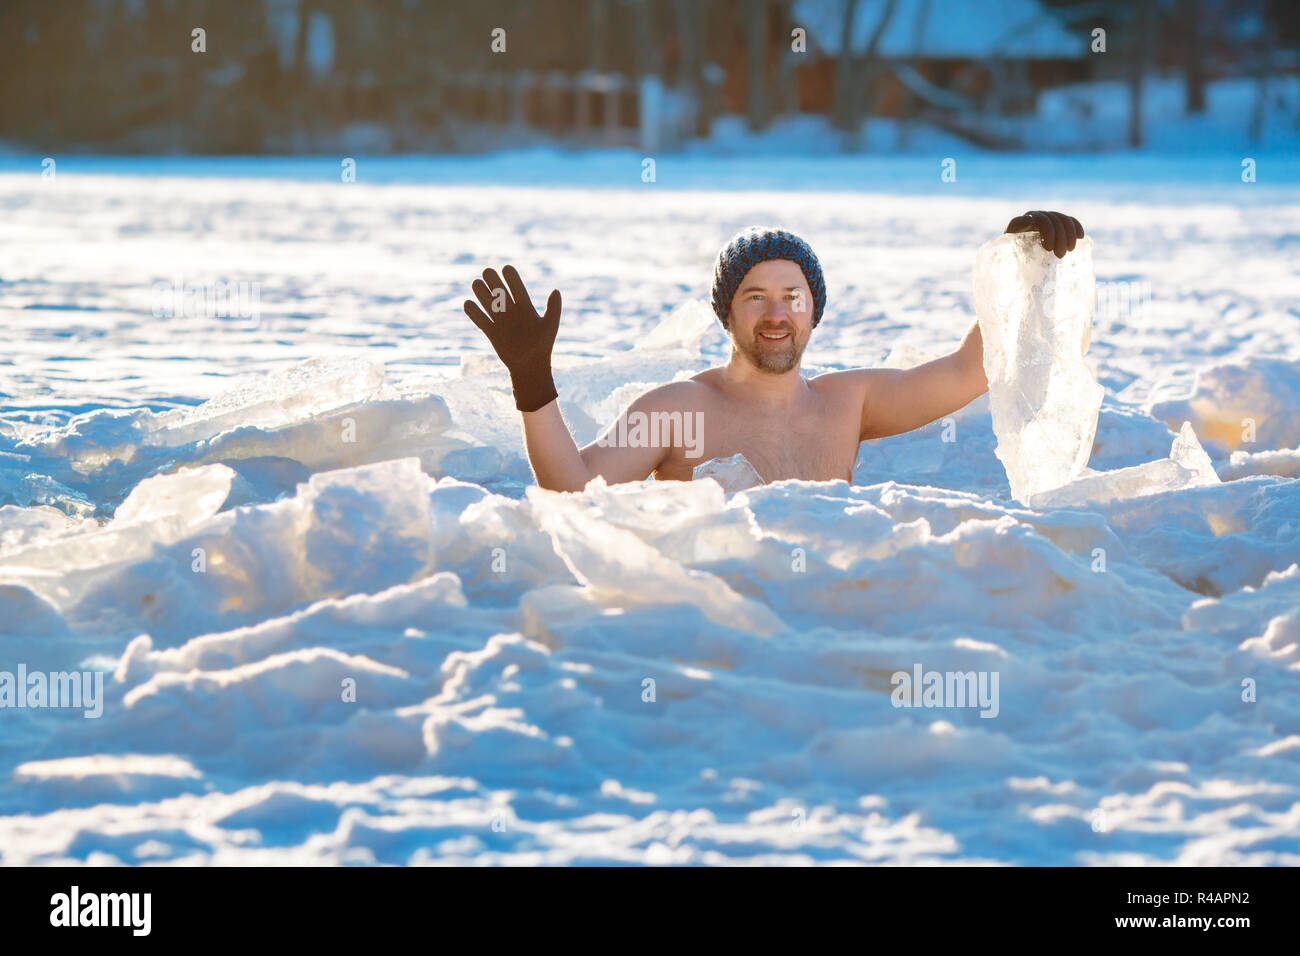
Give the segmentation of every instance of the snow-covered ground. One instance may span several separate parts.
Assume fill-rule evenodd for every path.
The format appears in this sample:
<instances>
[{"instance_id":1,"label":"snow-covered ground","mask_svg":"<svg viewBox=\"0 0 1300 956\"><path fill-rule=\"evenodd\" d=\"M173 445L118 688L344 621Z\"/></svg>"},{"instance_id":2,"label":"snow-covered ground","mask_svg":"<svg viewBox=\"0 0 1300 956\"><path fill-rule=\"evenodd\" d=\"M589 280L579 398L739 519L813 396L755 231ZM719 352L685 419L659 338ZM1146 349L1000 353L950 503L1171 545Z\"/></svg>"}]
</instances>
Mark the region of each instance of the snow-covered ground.
<instances>
[{"instance_id":1,"label":"snow-covered ground","mask_svg":"<svg viewBox=\"0 0 1300 956\"><path fill-rule=\"evenodd\" d=\"M357 161L357 183L340 182L340 160L58 160L55 179L40 178L40 156L0 159L0 308L7 335L0 389L0 672L105 671L101 717L55 708L0 708L0 862L703 862L1300 863L1300 183L1293 157L1263 153L1248 184L1237 156L1016 158L956 151L927 157L661 157L651 184L633 153ZM975 250L1026 208L1061 209L1081 219L1093 241L1099 307L1088 357L1105 392L1089 467L1104 472L1165 458L1184 420L1210 454L1222 483L1070 507L1030 509L1011 499L985 398L918 432L863 445L852 484L787 482L729 496L711 481L614 486L561 496L532 489L507 380L460 306L481 267L515 262L536 298L564 290L556 379L574 435L585 443L639 390L720 361L725 338L703 305L717 247L748 223L780 223L809 240L825 267L830 303L805 357L807 370L910 363L953 347L972 320ZM916 668L998 675L997 708L900 708L891 701L891 675ZM255 288L254 307L215 316L171 289ZM956 159L956 182L941 180L943 158Z\"/></svg>"}]
</instances>

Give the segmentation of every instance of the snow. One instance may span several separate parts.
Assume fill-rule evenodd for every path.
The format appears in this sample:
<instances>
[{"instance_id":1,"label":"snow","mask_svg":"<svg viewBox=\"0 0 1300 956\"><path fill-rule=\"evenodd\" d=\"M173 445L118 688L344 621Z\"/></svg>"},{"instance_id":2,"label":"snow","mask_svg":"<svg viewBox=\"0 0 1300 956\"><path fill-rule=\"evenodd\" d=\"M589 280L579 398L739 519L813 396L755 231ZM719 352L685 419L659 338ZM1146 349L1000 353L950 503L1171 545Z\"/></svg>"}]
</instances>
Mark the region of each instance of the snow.
<instances>
[{"instance_id":1,"label":"snow","mask_svg":"<svg viewBox=\"0 0 1300 956\"><path fill-rule=\"evenodd\" d=\"M1241 450L1248 453L1253 445L1265 450L1300 446L1300 368L1293 362L1259 356L1245 362L1211 366L1198 371L1192 392L1188 397L1154 403L1150 412L1167 423L1187 418L1219 453Z\"/></svg>"},{"instance_id":2,"label":"snow","mask_svg":"<svg viewBox=\"0 0 1300 956\"><path fill-rule=\"evenodd\" d=\"M52 184L31 171L0 173L0 235L8 241L0 297L10 336L0 418L0 671L104 670L103 716L50 709L7 709L0 765L0 863L181 863L1300 863L1300 502L1294 237L1300 233L1300 186L1282 176L1246 186L1218 159L958 158L958 182L941 184L937 160L665 158L657 185L641 184L636 156L527 154L483 160L365 160L349 186L325 160L66 161ZM508 381L459 307L480 268L513 261L534 293L565 292L555 371L565 417L584 444L645 387L693 374L725 357L723 331L703 302L717 247L748 222L781 221L812 244L827 271L829 305L805 356L805 370L912 365L951 349L974 319L977 249L1023 208L1062 208L1086 224L1097 284L1150 283L1143 310L1098 311L1084 360L1104 392L1082 481L1159 468L1154 486L1082 495L1059 507L1013 498L988 397L913 433L862 443L852 482L784 482L728 492L716 479L592 486L568 496L533 488ZM890 675L925 671L998 673L997 717L964 707L893 707ZM153 284L259 281L262 316L153 316Z\"/></svg>"},{"instance_id":3,"label":"snow","mask_svg":"<svg viewBox=\"0 0 1300 956\"><path fill-rule=\"evenodd\" d=\"M1143 148L1135 150L1128 145L1131 88L1123 80L1099 80L1041 89L1034 112L1007 114L958 105L953 94L932 88L928 98L950 104L965 124L1022 145L1030 155L997 155L1004 175L979 178L982 185L996 189L1027 180L1011 171L1022 167L1034 174L1057 160L1031 153L1092 152L1095 165L1070 164L1068 174L1077 186L1094 178L1104 181L1107 198L1119 199L1132 179L1142 177L1149 191L1137 197L1140 201L1194 174L1224 186L1239 185L1248 165L1257 185L1295 178L1297 166L1293 158L1300 145L1300 75L1276 74L1263 83L1248 77L1226 77L1206 82L1205 111L1187 115L1184 76L1149 74L1141 87ZM784 155L784 162L775 169L789 170L789 162L818 156L822 181L829 187L837 181L836 164L827 161L843 151L845 138L821 113L778 116L762 131L750 131L745 116L727 114L714 120L709 138L687 148L696 156L728 156L729 169L716 171L728 181L757 178L749 163L757 156ZM919 119L867 116L848 139L869 155L844 164L860 168L858 185L878 174L892 177L891 191L911 188L918 177L932 175L941 158L965 158L950 189L959 190L972 155L983 154L957 134ZM910 81L905 64L896 68ZM882 155L890 158L877 169L876 163Z\"/></svg>"},{"instance_id":4,"label":"snow","mask_svg":"<svg viewBox=\"0 0 1300 956\"><path fill-rule=\"evenodd\" d=\"M1152 74L1144 78L1142 93L1143 140L1154 156L1182 153L1236 151L1238 164L1243 159L1294 152L1300 137L1295 118L1300 105L1300 75L1281 73L1269 77L1266 83L1251 77L1225 77L1208 81L1204 87L1205 111L1187 115L1185 76L1176 72L1169 75ZM1131 93L1127 82L1120 80L1100 80L1043 90L1039 95L1037 113L1029 117L1007 119L1008 126L1030 143L1049 144L1055 149L1102 149L1126 146ZM1294 165L1283 155L1276 155L1284 168Z\"/></svg>"}]
</instances>

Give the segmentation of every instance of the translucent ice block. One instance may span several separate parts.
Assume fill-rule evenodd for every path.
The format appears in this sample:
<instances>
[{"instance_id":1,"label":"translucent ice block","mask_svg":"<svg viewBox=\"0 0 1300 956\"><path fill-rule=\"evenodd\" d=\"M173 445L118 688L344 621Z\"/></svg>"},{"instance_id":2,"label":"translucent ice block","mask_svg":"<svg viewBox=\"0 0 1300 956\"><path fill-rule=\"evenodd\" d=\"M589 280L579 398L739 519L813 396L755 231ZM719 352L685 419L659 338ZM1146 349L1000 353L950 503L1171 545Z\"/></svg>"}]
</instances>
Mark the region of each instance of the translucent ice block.
<instances>
[{"instance_id":1,"label":"translucent ice block","mask_svg":"<svg viewBox=\"0 0 1300 956\"><path fill-rule=\"evenodd\" d=\"M1209 456L1205 451L1198 439L1190 421L1184 421L1171 447L1170 458L1194 475L1190 485L1204 485L1220 483L1220 479Z\"/></svg>"},{"instance_id":2,"label":"translucent ice block","mask_svg":"<svg viewBox=\"0 0 1300 956\"><path fill-rule=\"evenodd\" d=\"M974 298L983 340L984 368L988 382L993 427L997 438L996 454L1006 469L1012 497L1022 501L1036 493L1062 486L1084 473L1091 452L1103 390L1083 360L1090 342L1095 296L1091 239L1080 239L1075 249L1060 260L1040 246L1036 234L1007 234L983 245L977 253L974 277Z\"/></svg>"},{"instance_id":3,"label":"translucent ice block","mask_svg":"<svg viewBox=\"0 0 1300 956\"><path fill-rule=\"evenodd\" d=\"M552 537L554 549L580 584L590 589L599 599L617 607L632 604L693 604L708 619L723 626L758 634L773 634L785 628L778 616L764 604L736 592L719 576L683 566L627 529L618 526L589 511L585 502L575 500L576 496L545 491L531 486L526 493L540 527ZM589 487L599 495L603 478Z\"/></svg>"},{"instance_id":4,"label":"translucent ice block","mask_svg":"<svg viewBox=\"0 0 1300 956\"><path fill-rule=\"evenodd\" d=\"M324 411L374 398L384 388L385 376L383 364L363 360L314 358L272 374L254 378L191 409L168 413L160 417L155 442L172 445L203 439L237 427L248 426L271 428L310 418Z\"/></svg>"},{"instance_id":5,"label":"translucent ice block","mask_svg":"<svg viewBox=\"0 0 1300 956\"><path fill-rule=\"evenodd\" d=\"M224 464L211 464L195 468L183 468L174 473L152 476L139 483L116 510L113 523L118 526L176 516L186 519L186 523L195 523L206 519L219 511L229 495L235 471Z\"/></svg>"},{"instance_id":6,"label":"translucent ice block","mask_svg":"<svg viewBox=\"0 0 1300 956\"><path fill-rule=\"evenodd\" d=\"M763 485L763 480L751 463L740 452L728 457L711 459L693 469L692 480L712 477L722 486L723 490L729 493Z\"/></svg>"},{"instance_id":7,"label":"translucent ice block","mask_svg":"<svg viewBox=\"0 0 1300 956\"><path fill-rule=\"evenodd\" d=\"M1220 481L1209 457L1198 441L1190 422L1184 422L1167 458L1119 469L1088 473L1062 487L1032 495L1026 502L1033 508L1072 507L1103 505L1112 501L1216 483Z\"/></svg>"},{"instance_id":8,"label":"translucent ice block","mask_svg":"<svg viewBox=\"0 0 1300 956\"><path fill-rule=\"evenodd\" d=\"M636 344L636 349L683 349L692 355L698 355L704 335L717 328L717 319L711 308L700 299L691 299L684 302L676 308Z\"/></svg>"}]
</instances>

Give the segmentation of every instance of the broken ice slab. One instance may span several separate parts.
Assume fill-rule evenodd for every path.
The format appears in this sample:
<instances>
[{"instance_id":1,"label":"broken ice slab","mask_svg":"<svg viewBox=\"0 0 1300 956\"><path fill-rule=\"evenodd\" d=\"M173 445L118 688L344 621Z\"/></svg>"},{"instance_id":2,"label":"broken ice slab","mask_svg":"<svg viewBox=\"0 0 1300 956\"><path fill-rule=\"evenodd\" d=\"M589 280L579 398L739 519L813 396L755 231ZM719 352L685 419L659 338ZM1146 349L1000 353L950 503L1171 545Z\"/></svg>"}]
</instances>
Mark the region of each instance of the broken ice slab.
<instances>
[{"instance_id":1,"label":"broken ice slab","mask_svg":"<svg viewBox=\"0 0 1300 956\"><path fill-rule=\"evenodd\" d=\"M176 514L134 524L114 522L98 530L42 542L0 556L0 584L21 584L51 603L72 623L112 615L112 608L134 608L133 613L147 613L154 636L179 627L216 627L217 622L244 614L264 615L325 597L376 592L430 573L433 556L428 495L433 483L413 457L313 475L292 497L191 522ZM194 547L202 548L206 573L194 574Z\"/></svg>"},{"instance_id":2,"label":"broken ice slab","mask_svg":"<svg viewBox=\"0 0 1300 956\"><path fill-rule=\"evenodd\" d=\"M1104 505L1113 501L1216 483L1220 481L1208 456L1200 444L1189 421L1184 423L1172 445L1169 458L1120 469L1090 473L1061 487L1033 495L1026 503L1034 509Z\"/></svg>"},{"instance_id":3,"label":"broken ice slab","mask_svg":"<svg viewBox=\"0 0 1300 956\"><path fill-rule=\"evenodd\" d=\"M141 481L115 511L113 522L116 526L173 517L183 518L188 523L195 523L205 520L218 512L227 500L236 472L225 464L210 464L195 468L183 468L173 473L154 476Z\"/></svg>"},{"instance_id":4,"label":"broken ice slab","mask_svg":"<svg viewBox=\"0 0 1300 956\"><path fill-rule=\"evenodd\" d=\"M39 581L54 572L57 578L75 569L118 564L140 559L158 547L173 543L218 513L227 499L236 472L224 464L214 464L151 477L141 481L118 507L112 521L102 526L90 520L69 526L69 531L81 530L56 537L27 537L0 553L0 573L10 577L35 576L37 589L45 593L48 582Z\"/></svg>"},{"instance_id":5,"label":"broken ice slab","mask_svg":"<svg viewBox=\"0 0 1300 956\"><path fill-rule=\"evenodd\" d=\"M911 369L941 356L905 342L894 345L886 357L877 367L893 369Z\"/></svg>"},{"instance_id":6,"label":"broken ice slab","mask_svg":"<svg viewBox=\"0 0 1300 956\"><path fill-rule=\"evenodd\" d=\"M1042 248L1035 233L1006 234L979 247L974 273L974 299L983 341L984 368L989 385L990 409L997 442L995 452L1006 470L1012 496L1019 500L1066 484L1084 473L1092 448L1103 390L1083 359L1090 342L1095 296L1091 239L1079 239L1076 248L1061 260Z\"/></svg>"},{"instance_id":7,"label":"broken ice slab","mask_svg":"<svg viewBox=\"0 0 1300 956\"><path fill-rule=\"evenodd\" d=\"M10 456L5 460L0 460L0 506L9 504L25 507L45 505L53 507L72 517L83 518L95 514L96 506L81 493L46 475L34 473L21 466L15 468L7 467L5 461L27 456Z\"/></svg>"},{"instance_id":8,"label":"broken ice slab","mask_svg":"<svg viewBox=\"0 0 1300 956\"><path fill-rule=\"evenodd\" d=\"M758 472L742 453L737 453L731 456L711 459L693 469L692 479L714 478L722 487L725 492L730 493L765 484Z\"/></svg>"},{"instance_id":9,"label":"broken ice slab","mask_svg":"<svg viewBox=\"0 0 1300 956\"><path fill-rule=\"evenodd\" d=\"M578 582L613 607L651 604L694 605L704 617L722 626L764 635L785 630L785 625L767 605L734 591L722 578L706 572L687 568L626 528L620 527L593 513L578 496L551 492L531 486L525 494L541 529L551 536L553 547ZM599 492L603 480L592 489Z\"/></svg>"},{"instance_id":10,"label":"broken ice slab","mask_svg":"<svg viewBox=\"0 0 1300 956\"><path fill-rule=\"evenodd\" d=\"M1026 502L1033 509L1102 505L1114 500L1150 495L1189 485L1194 474L1169 458L1114 470L1090 473L1061 487L1029 496Z\"/></svg>"},{"instance_id":11,"label":"broken ice slab","mask_svg":"<svg viewBox=\"0 0 1300 956\"><path fill-rule=\"evenodd\" d=\"M444 435L451 421L445 402L438 395L418 392L405 393L384 391L382 397L320 411L308 418L275 427L236 427L208 440L194 453L201 463L240 460L255 457L290 458L314 472L354 466L389 459L418 456L431 471L448 451L466 446L466 442Z\"/></svg>"},{"instance_id":12,"label":"broken ice slab","mask_svg":"<svg viewBox=\"0 0 1300 956\"><path fill-rule=\"evenodd\" d=\"M88 521L93 527L94 519L70 517L61 510L48 505L20 506L6 504L0 506L0 555L24 547L33 542L51 539L83 529Z\"/></svg>"},{"instance_id":13,"label":"broken ice slab","mask_svg":"<svg viewBox=\"0 0 1300 956\"><path fill-rule=\"evenodd\" d=\"M310 418L322 412L375 398L383 389L385 377L383 364L366 360L313 358L275 373L256 377L209 400L194 408L174 411L158 417L156 430L149 443L175 445L205 439L237 427L248 426L271 428Z\"/></svg>"},{"instance_id":14,"label":"broken ice slab","mask_svg":"<svg viewBox=\"0 0 1300 956\"><path fill-rule=\"evenodd\" d=\"M638 341L633 348L642 350L651 349L683 349L693 356L698 356L702 340L707 333L715 328L719 328L716 315L711 308L700 299L691 299L682 303Z\"/></svg>"},{"instance_id":15,"label":"broken ice slab","mask_svg":"<svg viewBox=\"0 0 1300 956\"><path fill-rule=\"evenodd\" d=\"M1190 421L1184 421L1171 447L1170 458L1194 474L1193 485L1220 484L1220 479L1209 456L1200 443Z\"/></svg>"},{"instance_id":16,"label":"broken ice slab","mask_svg":"<svg viewBox=\"0 0 1300 956\"><path fill-rule=\"evenodd\" d=\"M500 360L494 353L489 352L484 354L465 353L461 355L458 367L458 376L462 378L485 373L496 372L507 373Z\"/></svg>"}]
</instances>

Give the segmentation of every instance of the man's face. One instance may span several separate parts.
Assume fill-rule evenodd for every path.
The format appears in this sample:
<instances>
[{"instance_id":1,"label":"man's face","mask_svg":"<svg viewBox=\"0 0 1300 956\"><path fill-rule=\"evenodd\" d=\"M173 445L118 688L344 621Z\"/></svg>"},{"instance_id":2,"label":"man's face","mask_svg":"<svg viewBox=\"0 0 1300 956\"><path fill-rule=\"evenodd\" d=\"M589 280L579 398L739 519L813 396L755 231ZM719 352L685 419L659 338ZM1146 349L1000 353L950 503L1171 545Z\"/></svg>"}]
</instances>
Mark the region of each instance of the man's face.
<instances>
[{"instance_id":1,"label":"man's face","mask_svg":"<svg viewBox=\"0 0 1300 956\"><path fill-rule=\"evenodd\" d=\"M758 263L744 276L732 301L728 321L728 329L735 347L757 369L777 374L787 372L798 366L812 329L813 302L811 293L801 267L791 260L775 259Z\"/></svg>"}]
</instances>

